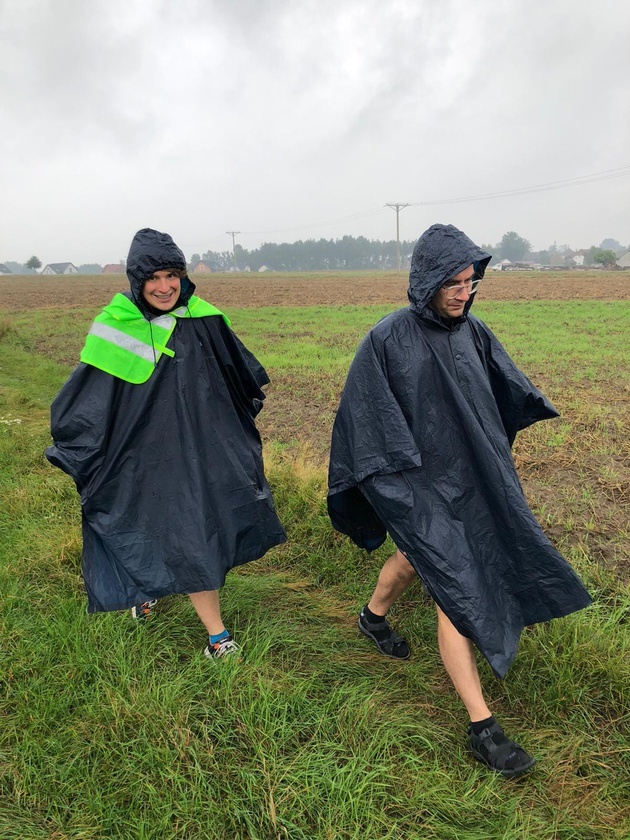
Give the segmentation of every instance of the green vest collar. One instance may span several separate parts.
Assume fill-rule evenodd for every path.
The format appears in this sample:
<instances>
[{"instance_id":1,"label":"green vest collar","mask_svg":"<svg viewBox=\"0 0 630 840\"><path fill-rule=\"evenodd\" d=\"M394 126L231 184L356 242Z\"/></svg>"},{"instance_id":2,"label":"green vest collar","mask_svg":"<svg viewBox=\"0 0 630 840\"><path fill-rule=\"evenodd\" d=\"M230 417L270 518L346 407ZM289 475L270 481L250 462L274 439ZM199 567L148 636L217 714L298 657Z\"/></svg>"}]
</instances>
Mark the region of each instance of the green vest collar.
<instances>
[{"instance_id":1,"label":"green vest collar","mask_svg":"<svg viewBox=\"0 0 630 840\"><path fill-rule=\"evenodd\" d=\"M81 354L81 361L132 384L140 384L147 381L156 368L162 355L174 358L175 352L166 346L177 323L177 318L195 318L221 315L229 327L231 322L218 308L195 296L191 297L187 306L182 306L148 321L133 302L123 294L118 293L96 318L91 327Z\"/></svg>"}]
</instances>

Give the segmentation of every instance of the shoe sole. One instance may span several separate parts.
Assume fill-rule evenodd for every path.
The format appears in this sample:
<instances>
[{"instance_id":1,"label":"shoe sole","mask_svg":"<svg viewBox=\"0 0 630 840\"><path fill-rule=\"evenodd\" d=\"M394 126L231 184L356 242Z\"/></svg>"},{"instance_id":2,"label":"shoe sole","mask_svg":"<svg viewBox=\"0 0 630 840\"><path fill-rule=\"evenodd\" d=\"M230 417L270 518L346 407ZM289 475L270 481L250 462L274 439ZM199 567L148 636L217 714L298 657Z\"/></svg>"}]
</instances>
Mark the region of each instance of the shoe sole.
<instances>
[{"instance_id":1,"label":"shoe sole","mask_svg":"<svg viewBox=\"0 0 630 840\"><path fill-rule=\"evenodd\" d=\"M532 758L530 762L524 766L510 770L501 770L491 767L482 755L472 748L469 749L470 754L478 761L484 765L488 769L493 772L503 776L505 778L516 778L526 773L533 768L536 763L536 759Z\"/></svg>"},{"instance_id":2,"label":"shoe sole","mask_svg":"<svg viewBox=\"0 0 630 840\"><path fill-rule=\"evenodd\" d=\"M409 659L411 655L411 651L405 657L397 656L384 652L380 647L378 641L374 635L364 628L361 624L359 619L357 624L358 628L362 634L368 638L373 641L378 650L380 654L388 658L399 661L405 661Z\"/></svg>"}]
</instances>

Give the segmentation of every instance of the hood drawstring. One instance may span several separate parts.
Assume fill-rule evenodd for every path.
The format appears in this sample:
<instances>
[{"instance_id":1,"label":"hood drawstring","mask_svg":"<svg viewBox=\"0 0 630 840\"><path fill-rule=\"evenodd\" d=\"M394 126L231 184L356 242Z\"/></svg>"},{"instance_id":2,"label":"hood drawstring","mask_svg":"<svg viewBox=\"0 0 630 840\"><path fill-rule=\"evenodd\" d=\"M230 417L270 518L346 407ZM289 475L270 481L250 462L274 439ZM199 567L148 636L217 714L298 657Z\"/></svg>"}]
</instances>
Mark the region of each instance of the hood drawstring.
<instances>
[{"instance_id":1,"label":"hood drawstring","mask_svg":"<svg viewBox=\"0 0 630 840\"><path fill-rule=\"evenodd\" d=\"M152 327L152 319L149 318L148 321L150 329L151 342L154 360L154 367L158 366L157 365L157 360L154 342ZM189 318L193 319L192 318L191 311L187 301L185 305Z\"/></svg>"},{"instance_id":2,"label":"hood drawstring","mask_svg":"<svg viewBox=\"0 0 630 840\"><path fill-rule=\"evenodd\" d=\"M190 319L191 318L192 320L192 317L191 312L187 301L186 304L186 308ZM197 337L197 338L199 345L199 346L203 346L203 344L201 340Z\"/></svg>"}]
</instances>

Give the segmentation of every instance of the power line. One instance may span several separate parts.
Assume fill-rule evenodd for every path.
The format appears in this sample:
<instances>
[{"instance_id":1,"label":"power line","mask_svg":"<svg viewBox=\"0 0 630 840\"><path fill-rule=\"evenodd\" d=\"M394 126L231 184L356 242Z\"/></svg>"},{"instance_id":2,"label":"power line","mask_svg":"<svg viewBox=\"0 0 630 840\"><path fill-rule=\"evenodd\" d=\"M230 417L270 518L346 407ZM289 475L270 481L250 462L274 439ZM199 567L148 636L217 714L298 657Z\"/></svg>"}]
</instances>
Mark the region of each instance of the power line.
<instances>
[{"instance_id":1,"label":"power line","mask_svg":"<svg viewBox=\"0 0 630 840\"><path fill-rule=\"evenodd\" d=\"M412 203L412 206L440 205L484 200L530 194L539 192L555 190L623 177L630 175L630 164L619 168L558 181L545 183L528 187L524 187L484 194L450 199L441 199Z\"/></svg>"},{"instance_id":2,"label":"power line","mask_svg":"<svg viewBox=\"0 0 630 840\"><path fill-rule=\"evenodd\" d=\"M276 234L318 228L341 222L357 220L377 215L384 212L384 207L400 208L397 211L397 232L398 230L398 214L403 207L433 206L489 200L532 194L542 192L581 186L591 183L630 176L630 163L621 167L561 180L489 193L448 199L438 199L420 202L398 203L389 203L379 207L364 211L318 222L286 228L278 228L270 230L244 231L241 235L258 236ZM233 235L233 255L234 253L234 236L240 234L240 231L228 231L228 235Z\"/></svg>"},{"instance_id":3,"label":"power line","mask_svg":"<svg viewBox=\"0 0 630 840\"><path fill-rule=\"evenodd\" d=\"M622 177L630 175L630 164L617 168L561 180L523 187L483 194L449 199L439 199L428 201L399 204L399 207L437 205L475 201L522 195L571 187ZM382 206L365 211L315 223L279 229L243 232L244 235L259 235L274 234L316 228L345 221L352 221L376 215L383 212ZM395 208L395 203L389 203L383 206Z\"/></svg>"}]
</instances>

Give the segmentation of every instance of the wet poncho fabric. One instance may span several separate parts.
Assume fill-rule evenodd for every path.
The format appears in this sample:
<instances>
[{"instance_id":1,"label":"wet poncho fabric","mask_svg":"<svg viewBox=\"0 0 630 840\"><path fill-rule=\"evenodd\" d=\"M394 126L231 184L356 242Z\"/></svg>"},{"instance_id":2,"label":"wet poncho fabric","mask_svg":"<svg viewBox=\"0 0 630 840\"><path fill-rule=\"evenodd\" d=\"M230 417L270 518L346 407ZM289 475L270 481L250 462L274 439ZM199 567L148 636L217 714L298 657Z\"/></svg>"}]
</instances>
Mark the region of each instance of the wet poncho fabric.
<instances>
[{"instance_id":1,"label":"wet poncho fabric","mask_svg":"<svg viewBox=\"0 0 630 840\"><path fill-rule=\"evenodd\" d=\"M263 368L233 333L222 316L179 318L167 345L174 355L162 355L147 382L132 384L87 364L79 364L52 404L52 446L46 450L47 459L73 477L81 497L83 540L83 571L90 612L124 609L154 598L221 588L229 568L254 560L286 539L264 474L260 439L254 420L265 396L260 387L269 381ZM138 308L138 318L154 316L139 294L145 278L154 271L171 267L185 268L183 257L168 235L147 229L136 236L129 257L130 298ZM187 305L195 286L184 277L178 306Z\"/></svg>"},{"instance_id":2,"label":"wet poncho fabric","mask_svg":"<svg viewBox=\"0 0 630 840\"><path fill-rule=\"evenodd\" d=\"M515 656L521 631L527 625L568 614L588 605L591 599L571 567L550 543L526 503L509 450L518 431L538 421L558 416L552 405L515 365L488 327L470 313L472 296L461 319L444 320L428 304L442 285L472 264L482 277L490 257L454 226L435 225L421 236L413 252L408 295L410 306L386 316L365 337L351 366L334 425L330 459L328 508L333 526L369 551L379 546L389 532L395 544L408 558L432 597L462 634L473 640L498 676L503 678Z\"/></svg>"}]
</instances>

